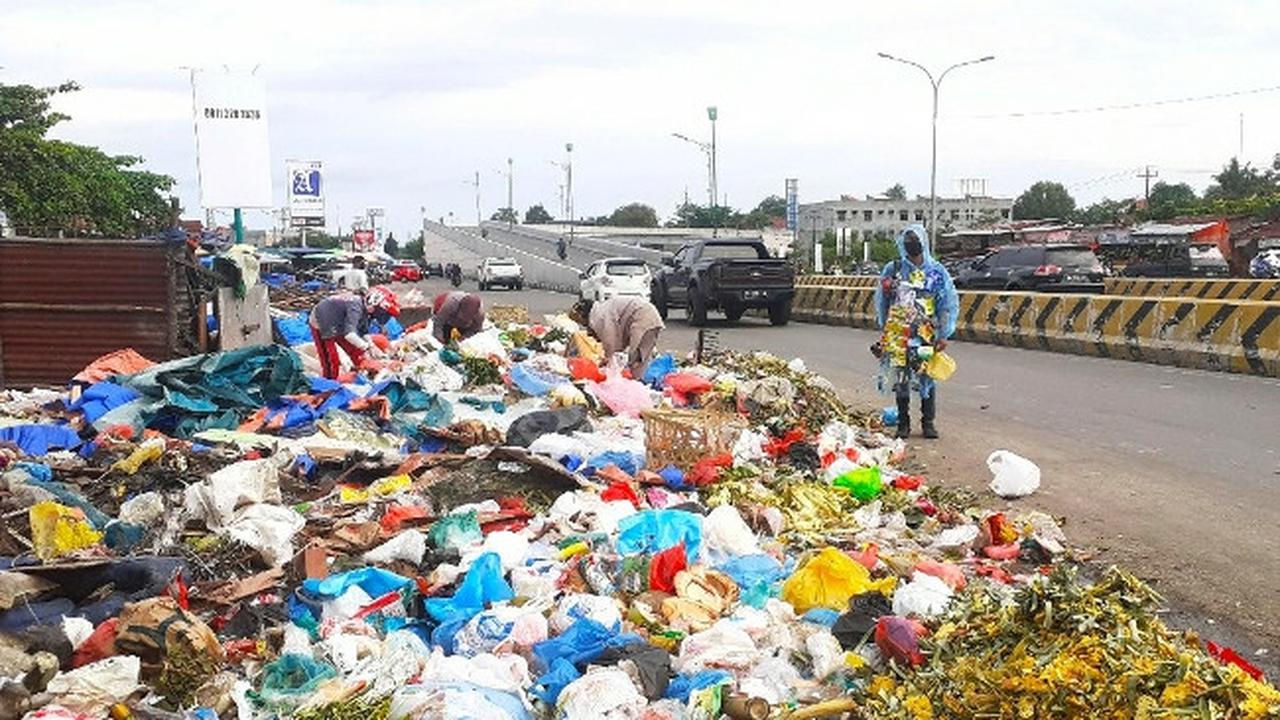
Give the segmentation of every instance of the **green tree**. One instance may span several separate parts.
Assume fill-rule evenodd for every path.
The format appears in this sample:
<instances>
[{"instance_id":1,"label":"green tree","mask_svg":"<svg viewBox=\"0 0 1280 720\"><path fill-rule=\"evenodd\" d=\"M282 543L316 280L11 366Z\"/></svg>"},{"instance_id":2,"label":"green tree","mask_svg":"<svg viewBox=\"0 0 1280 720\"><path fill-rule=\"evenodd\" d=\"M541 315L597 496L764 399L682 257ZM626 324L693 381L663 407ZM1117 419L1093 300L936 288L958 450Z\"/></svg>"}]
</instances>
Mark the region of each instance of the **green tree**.
<instances>
[{"instance_id":1,"label":"green tree","mask_svg":"<svg viewBox=\"0 0 1280 720\"><path fill-rule=\"evenodd\" d=\"M80 86L70 82L54 87L0 84L0 204L11 224L25 233L38 235L85 234L126 237L152 233L172 225L170 206L161 193L170 190L175 182L171 177L134 168L143 160L131 155L108 155L97 148L46 138L47 131L70 117L51 110L51 100L55 95L77 91Z\"/></svg>"},{"instance_id":2,"label":"green tree","mask_svg":"<svg viewBox=\"0 0 1280 720\"><path fill-rule=\"evenodd\" d=\"M1195 206L1199 199L1193 189L1187 183L1170 184L1163 182L1158 182L1151 187L1147 203L1147 215L1156 219L1168 219L1176 216L1182 212Z\"/></svg>"},{"instance_id":3,"label":"green tree","mask_svg":"<svg viewBox=\"0 0 1280 720\"><path fill-rule=\"evenodd\" d=\"M899 254L896 243L893 238L884 233L878 233L871 239L869 255L871 260L882 265L898 258Z\"/></svg>"},{"instance_id":4,"label":"green tree","mask_svg":"<svg viewBox=\"0 0 1280 720\"><path fill-rule=\"evenodd\" d=\"M698 205L693 203L684 203L677 207L675 216L668 226L675 227L691 227L700 228L723 227L736 227L742 216L730 207L726 206L718 206L711 207Z\"/></svg>"},{"instance_id":5,"label":"green tree","mask_svg":"<svg viewBox=\"0 0 1280 720\"><path fill-rule=\"evenodd\" d=\"M1050 181L1040 181L1035 183L1016 199L1013 208L1013 218L1018 220L1037 219L1070 219L1073 215L1077 204L1062 184Z\"/></svg>"},{"instance_id":6,"label":"green tree","mask_svg":"<svg viewBox=\"0 0 1280 720\"><path fill-rule=\"evenodd\" d=\"M424 242L421 236L406 243L400 249L399 257L416 260L424 258Z\"/></svg>"},{"instance_id":7,"label":"green tree","mask_svg":"<svg viewBox=\"0 0 1280 720\"><path fill-rule=\"evenodd\" d=\"M1133 202L1128 200L1112 200L1108 198L1103 199L1078 211L1074 218L1078 222L1088 225L1119 224L1134 212Z\"/></svg>"},{"instance_id":8,"label":"green tree","mask_svg":"<svg viewBox=\"0 0 1280 720\"><path fill-rule=\"evenodd\" d=\"M611 215L604 219L604 224L622 227L657 227L658 221L656 211L652 207L642 203L632 203L616 208Z\"/></svg>"},{"instance_id":9,"label":"green tree","mask_svg":"<svg viewBox=\"0 0 1280 720\"><path fill-rule=\"evenodd\" d=\"M904 186L900 183L896 183L896 184L885 190L883 194L889 200L901 201L907 199L907 194Z\"/></svg>"},{"instance_id":10,"label":"green tree","mask_svg":"<svg viewBox=\"0 0 1280 720\"><path fill-rule=\"evenodd\" d=\"M400 249L399 243L392 232L388 234L384 242L384 252L394 257L398 256Z\"/></svg>"},{"instance_id":11,"label":"green tree","mask_svg":"<svg viewBox=\"0 0 1280 720\"><path fill-rule=\"evenodd\" d=\"M554 219L541 204L535 204L527 209L524 218L524 224L547 224L553 222Z\"/></svg>"},{"instance_id":12,"label":"green tree","mask_svg":"<svg viewBox=\"0 0 1280 720\"><path fill-rule=\"evenodd\" d=\"M494 221L516 223L520 222L517 212L512 208L504 207L499 209L491 216L490 220Z\"/></svg>"},{"instance_id":13,"label":"green tree","mask_svg":"<svg viewBox=\"0 0 1280 720\"><path fill-rule=\"evenodd\" d=\"M1214 178L1215 183L1205 190L1205 200L1243 199L1272 193L1277 190L1277 175L1276 170L1280 170L1280 157L1277 158L1272 170L1261 170L1254 168L1248 163L1241 165L1238 158L1233 157Z\"/></svg>"},{"instance_id":14,"label":"green tree","mask_svg":"<svg viewBox=\"0 0 1280 720\"><path fill-rule=\"evenodd\" d=\"M776 195L770 195L763 199L753 210L742 216L736 227L747 229L758 229L772 226L776 220L786 217L786 199Z\"/></svg>"}]
</instances>

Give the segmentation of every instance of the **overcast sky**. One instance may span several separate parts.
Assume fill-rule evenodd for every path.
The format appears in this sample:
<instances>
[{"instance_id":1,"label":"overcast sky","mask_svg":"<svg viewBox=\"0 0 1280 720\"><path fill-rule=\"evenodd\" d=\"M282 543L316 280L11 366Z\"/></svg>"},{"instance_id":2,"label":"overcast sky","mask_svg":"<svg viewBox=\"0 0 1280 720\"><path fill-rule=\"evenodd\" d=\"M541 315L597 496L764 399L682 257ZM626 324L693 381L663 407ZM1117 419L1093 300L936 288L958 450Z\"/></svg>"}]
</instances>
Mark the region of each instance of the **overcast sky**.
<instances>
[{"instance_id":1,"label":"overcast sky","mask_svg":"<svg viewBox=\"0 0 1280 720\"><path fill-rule=\"evenodd\" d=\"M1038 178L1062 181L1081 202L1141 194L1137 169L1149 163L1166 179L1204 188L1211 174L1239 149L1239 115L1244 114L1244 159L1265 165L1280 148L1280 91L1129 110L1017 117L1011 115L1225 93L1280 85L1280 7L1273 2L915 2L699 0L458 1L208 0L113 2L106 0L0 0L0 82L48 84L74 78L85 90L58 102L74 119L57 130L59 137L145 157L149 168L175 176L188 217L199 215L187 67L258 66L267 83L275 195L284 201L283 158L319 159L326 163L329 219L349 225L352 215L371 205L385 206L396 234L416 228L420 214L474 219L473 189L465 183L479 169L484 216L506 203L505 158L515 158L515 206L541 203L555 213L565 141L573 141L576 214L601 215L626 202L645 201L667 217L684 195L706 202L705 160L698 149L670 137L672 132L707 136L706 105L717 104L720 190L732 206L747 209L797 176L802 202L875 192L901 181L911 193L928 193L930 88L920 71L876 57L882 50L936 67L992 53L996 61L957 70L943 84L939 136L939 194L954 194L960 178L985 178L992 194L1014 196ZM254 212L249 224L263 226L267 216Z\"/></svg>"}]
</instances>

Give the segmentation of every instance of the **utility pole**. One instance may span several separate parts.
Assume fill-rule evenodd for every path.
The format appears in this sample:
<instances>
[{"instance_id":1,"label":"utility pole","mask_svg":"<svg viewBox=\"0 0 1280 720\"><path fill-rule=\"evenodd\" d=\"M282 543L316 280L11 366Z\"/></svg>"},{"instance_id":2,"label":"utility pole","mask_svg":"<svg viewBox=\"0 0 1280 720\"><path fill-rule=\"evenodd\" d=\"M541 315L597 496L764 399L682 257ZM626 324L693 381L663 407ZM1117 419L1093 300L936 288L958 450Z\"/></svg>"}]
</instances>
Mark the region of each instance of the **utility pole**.
<instances>
[{"instance_id":1,"label":"utility pole","mask_svg":"<svg viewBox=\"0 0 1280 720\"><path fill-rule=\"evenodd\" d=\"M474 174L474 178L471 184L474 186L475 196L475 209L477 221L477 228L479 229L482 222L480 204L480 173L477 169Z\"/></svg>"},{"instance_id":2,"label":"utility pole","mask_svg":"<svg viewBox=\"0 0 1280 720\"><path fill-rule=\"evenodd\" d=\"M718 192L716 124L718 112L716 106L708 106L707 112L711 125L710 156L710 193L712 200L713 209L719 197Z\"/></svg>"},{"instance_id":3,"label":"utility pole","mask_svg":"<svg viewBox=\"0 0 1280 720\"><path fill-rule=\"evenodd\" d=\"M937 129L939 87L944 79L951 71L963 66L985 62L993 60L994 56L988 56L955 64L947 68L935 79L932 73L921 64L894 56L880 51L879 57L915 67L923 72L930 81L933 91L932 118L932 149L930 193L930 223L928 229L930 236L930 247L936 247L936 236L937 214L936 199Z\"/></svg>"},{"instance_id":4,"label":"utility pole","mask_svg":"<svg viewBox=\"0 0 1280 720\"><path fill-rule=\"evenodd\" d=\"M1142 173L1140 173L1136 176L1144 179L1144 200L1149 203L1150 187L1151 179L1159 176L1158 171L1154 171L1150 165L1147 165Z\"/></svg>"},{"instance_id":5,"label":"utility pole","mask_svg":"<svg viewBox=\"0 0 1280 720\"><path fill-rule=\"evenodd\" d=\"M508 202L507 206L509 211L508 220L508 226L510 230L514 222L515 211L513 203L513 159L508 156L507 163L508 167L507 171L508 191Z\"/></svg>"},{"instance_id":6,"label":"utility pole","mask_svg":"<svg viewBox=\"0 0 1280 720\"><path fill-rule=\"evenodd\" d=\"M570 241L574 236L574 225L575 221L574 214L573 191L572 159L573 143L569 142L565 144L567 156L566 167L566 206L569 222L569 229Z\"/></svg>"}]
</instances>

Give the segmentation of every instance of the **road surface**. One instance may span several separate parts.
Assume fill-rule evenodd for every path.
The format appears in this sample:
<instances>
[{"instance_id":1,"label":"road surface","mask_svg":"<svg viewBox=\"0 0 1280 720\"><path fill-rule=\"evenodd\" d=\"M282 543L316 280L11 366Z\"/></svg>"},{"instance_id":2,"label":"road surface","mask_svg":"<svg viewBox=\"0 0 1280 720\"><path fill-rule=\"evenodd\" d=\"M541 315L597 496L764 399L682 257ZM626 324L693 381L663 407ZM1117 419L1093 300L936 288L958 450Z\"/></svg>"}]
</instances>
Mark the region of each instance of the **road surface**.
<instances>
[{"instance_id":1,"label":"road surface","mask_svg":"<svg viewBox=\"0 0 1280 720\"><path fill-rule=\"evenodd\" d=\"M1229 643L1265 669L1274 671L1280 650L1280 592L1280 380L957 342L949 351L959 363L955 377L939 386L939 441L911 440L912 454L926 463L933 480L967 485L982 492L991 478L984 461L992 450L1008 449L1034 460L1042 469L1042 490L1016 504L1043 509L1067 520L1064 528L1075 545L1095 554L1098 562L1125 566L1160 589L1174 609L1173 625L1194 627L1206 637ZM867 350L876 337L870 331L796 323L777 329L758 317L730 324L711 316L721 347L738 350L765 350L786 358L801 357L810 369L828 377L848 400L883 407L893 400L874 391L875 360ZM572 296L530 290L483 292L486 302L525 304L534 317L569 307ZM690 352L697 335L674 310L658 345L662 351ZM428 293L446 288L435 279L425 284Z\"/></svg>"}]
</instances>

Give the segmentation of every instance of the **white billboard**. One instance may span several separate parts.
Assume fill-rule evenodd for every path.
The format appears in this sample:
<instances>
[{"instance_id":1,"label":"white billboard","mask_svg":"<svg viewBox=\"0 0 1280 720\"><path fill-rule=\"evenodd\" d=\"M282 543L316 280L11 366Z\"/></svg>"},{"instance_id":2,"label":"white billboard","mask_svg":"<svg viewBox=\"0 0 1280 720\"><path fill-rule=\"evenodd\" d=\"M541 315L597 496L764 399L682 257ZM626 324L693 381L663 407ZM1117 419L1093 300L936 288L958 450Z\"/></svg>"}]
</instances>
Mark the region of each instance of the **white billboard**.
<instances>
[{"instance_id":1,"label":"white billboard","mask_svg":"<svg viewBox=\"0 0 1280 720\"><path fill-rule=\"evenodd\" d=\"M205 209L226 208L272 208L271 177L265 85L262 79L248 72L196 70L192 73L193 93L201 203Z\"/></svg>"},{"instance_id":2,"label":"white billboard","mask_svg":"<svg viewBox=\"0 0 1280 720\"><path fill-rule=\"evenodd\" d=\"M287 160L286 165L286 176L288 184L288 205L291 225L297 227L323 227L325 223L325 213L322 162L318 161Z\"/></svg>"}]
</instances>

